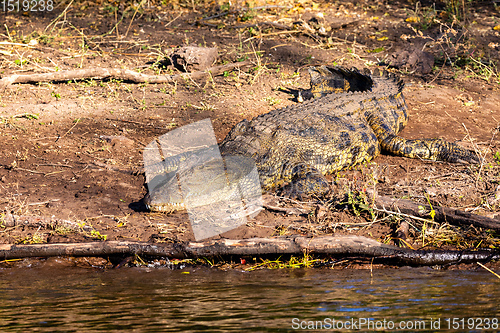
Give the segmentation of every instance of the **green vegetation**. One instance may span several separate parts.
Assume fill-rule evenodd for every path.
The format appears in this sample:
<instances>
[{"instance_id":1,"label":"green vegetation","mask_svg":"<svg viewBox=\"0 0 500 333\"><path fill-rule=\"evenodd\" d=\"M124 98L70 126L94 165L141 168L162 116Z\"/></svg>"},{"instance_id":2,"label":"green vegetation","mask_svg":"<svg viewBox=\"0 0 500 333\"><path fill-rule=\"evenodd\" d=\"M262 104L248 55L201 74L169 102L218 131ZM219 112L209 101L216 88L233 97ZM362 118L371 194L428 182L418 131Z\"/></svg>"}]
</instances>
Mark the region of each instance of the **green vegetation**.
<instances>
[{"instance_id":1,"label":"green vegetation","mask_svg":"<svg viewBox=\"0 0 500 333\"><path fill-rule=\"evenodd\" d=\"M313 259L311 255L307 253L304 253L303 257L299 258L292 256L288 260L282 261L280 257L274 260L266 259L261 259L262 262L251 266L244 269L247 271L253 271L259 269L281 269L294 268L292 269L301 268L311 268L316 264L322 262L320 259Z\"/></svg>"}]
</instances>

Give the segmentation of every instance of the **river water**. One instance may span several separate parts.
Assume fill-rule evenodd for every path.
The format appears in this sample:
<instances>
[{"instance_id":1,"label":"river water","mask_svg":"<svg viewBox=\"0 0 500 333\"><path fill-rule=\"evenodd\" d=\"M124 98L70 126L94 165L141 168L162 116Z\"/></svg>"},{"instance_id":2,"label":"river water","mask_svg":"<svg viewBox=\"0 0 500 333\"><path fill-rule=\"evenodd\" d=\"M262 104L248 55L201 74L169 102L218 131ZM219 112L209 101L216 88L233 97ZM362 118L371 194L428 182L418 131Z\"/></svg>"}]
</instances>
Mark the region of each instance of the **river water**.
<instances>
[{"instance_id":1,"label":"river water","mask_svg":"<svg viewBox=\"0 0 500 333\"><path fill-rule=\"evenodd\" d=\"M375 327L383 331L419 331L440 332L455 327L457 332L478 332L489 325L489 331L500 331L499 321L500 279L485 271L433 270L429 268L409 268L374 270L344 270L312 269L244 271L222 271L206 268L192 268L188 270L171 270L164 268L126 268L111 270L95 270L71 268L0 269L0 332L55 331L73 332L96 331L118 332L129 331L141 332L200 331L289 331L340 328L344 331L372 331Z\"/></svg>"}]
</instances>

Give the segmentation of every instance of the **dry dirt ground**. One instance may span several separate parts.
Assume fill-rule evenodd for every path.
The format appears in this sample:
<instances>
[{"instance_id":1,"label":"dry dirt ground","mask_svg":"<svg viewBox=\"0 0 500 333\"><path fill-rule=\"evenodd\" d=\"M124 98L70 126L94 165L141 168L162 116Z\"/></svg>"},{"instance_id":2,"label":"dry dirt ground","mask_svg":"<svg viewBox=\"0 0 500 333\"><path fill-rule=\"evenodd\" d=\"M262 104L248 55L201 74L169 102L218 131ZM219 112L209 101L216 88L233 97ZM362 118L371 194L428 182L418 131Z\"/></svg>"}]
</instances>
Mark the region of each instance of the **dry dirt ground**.
<instances>
[{"instance_id":1,"label":"dry dirt ground","mask_svg":"<svg viewBox=\"0 0 500 333\"><path fill-rule=\"evenodd\" d=\"M329 64L363 68L385 67L403 51L423 50L434 56L434 64L408 62L390 70L402 76L406 85L404 92L410 113L409 124L400 135L407 138L444 138L476 151L484 160L479 165L456 165L381 155L366 165L333 176L337 189L343 193L356 193L370 187L385 195L460 209L500 219L500 145L498 131L500 123L500 83L498 75L500 13L492 2L475 1L467 11L467 27L453 21L453 9L397 1L314 2L306 1L281 1L277 7L273 2L219 3L181 2L126 4L81 1L61 3L53 11L21 13L0 12L0 60L2 77L17 74L48 73L64 70L102 67L125 68L149 74L179 74L166 58L177 48L184 45L218 47L218 65L249 59L253 66L198 80L182 80L174 84L141 84L111 79L89 79L66 82L44 82L37 84L14 84L4 89L0 97L0 213L65 219L94 228L95 232L44 229L34 226L1 227L0 238L1 243L76 242L100 239L160 242L193 240L187 213L160 214L145 212L141 201L146 194L142 157L144 147L157 137L173 129L206 118L211 118L218 142L240 121L296 102L296 92L309 86L307 66ZM399 221L410 222L410 243L415 249L427 246L498 247L498 234L474 228L466 229L387 214L353 203L338 203L305 204L310 213L296 216L266 209L248 224L218 237L241 238L295 234L360 234L390 243ZM283 206L305 206L301 203L279 199Z\"/></svg>"}]
</instances>

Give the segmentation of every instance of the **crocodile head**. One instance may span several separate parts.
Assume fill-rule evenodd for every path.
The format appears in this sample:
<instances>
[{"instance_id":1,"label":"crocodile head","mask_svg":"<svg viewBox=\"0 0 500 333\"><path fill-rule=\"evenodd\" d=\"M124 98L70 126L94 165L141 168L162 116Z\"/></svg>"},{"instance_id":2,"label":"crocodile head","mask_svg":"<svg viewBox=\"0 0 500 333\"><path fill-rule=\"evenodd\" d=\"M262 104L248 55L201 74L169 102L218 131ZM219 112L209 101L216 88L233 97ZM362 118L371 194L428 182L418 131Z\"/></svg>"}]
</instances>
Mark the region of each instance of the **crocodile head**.
<instances>
[{"instance_id":1,"label":"crocodile head","mask_svg":"<svg viewBox=\"0 0 500 333\"><path fill-rule=\"evenodd\" d=\"M201 164L180 171L173 177L158 185L145 197L144 202L149 211L156 212L172 212L185 209L211 205L225 201L233 201L241 203L242 199L252 198L262 193L254 161L248 157L236 155L223 157L223 164L221 159L211 159Z\"/></svg>"}]
</instances>

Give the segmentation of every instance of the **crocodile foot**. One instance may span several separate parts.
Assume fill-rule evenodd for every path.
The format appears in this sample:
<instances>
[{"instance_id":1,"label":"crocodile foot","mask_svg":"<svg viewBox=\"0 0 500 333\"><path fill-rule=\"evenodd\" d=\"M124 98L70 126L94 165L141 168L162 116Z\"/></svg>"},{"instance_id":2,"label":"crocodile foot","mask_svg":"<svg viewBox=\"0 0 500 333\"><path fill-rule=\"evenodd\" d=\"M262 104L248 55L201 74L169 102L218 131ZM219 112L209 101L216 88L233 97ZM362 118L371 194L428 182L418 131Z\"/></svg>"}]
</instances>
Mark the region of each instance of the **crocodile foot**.
<instances>
[{"instance_id":1,"label":"crocodile foot","mask_svg":"<svg viewBox=\"0 0 500 333\"><path fill-rule=\"evenodd\" d=\"M312 197L325 197L330 191L330 185L324 175L315 169L303 164L301 164L293 168L294 174L291 181L288 185L284 186L281 195L293 199L301 200L302 201Z\"/></svg>"},{"instance_id":2,"label":"crocodile foot","mask_svg":"<svg viewBox=\"0 0 500 333\"><path fill-rule=\"evenodd\" d=\"M479 163L480 160L477 154L454 143L449 142L439 139L435 139L436 143L435 144L440 146L438 155L437 160L447 161L453 163Z\"/></svg>"}]
</instances>

